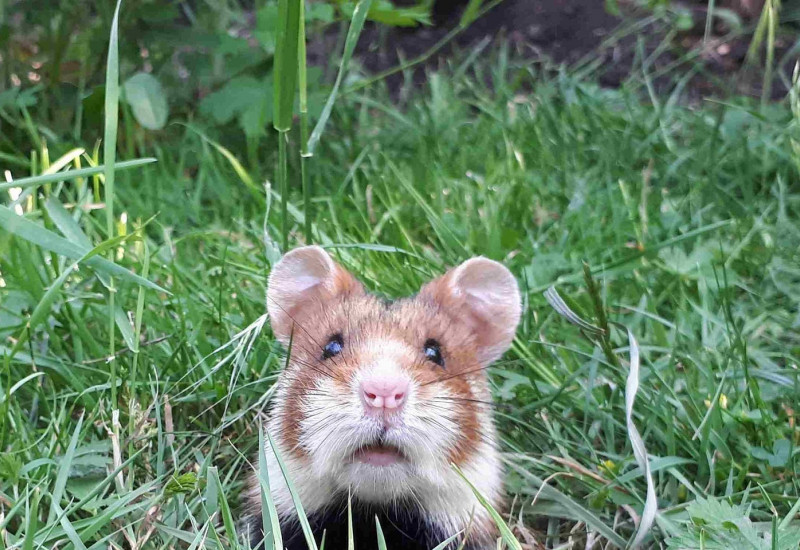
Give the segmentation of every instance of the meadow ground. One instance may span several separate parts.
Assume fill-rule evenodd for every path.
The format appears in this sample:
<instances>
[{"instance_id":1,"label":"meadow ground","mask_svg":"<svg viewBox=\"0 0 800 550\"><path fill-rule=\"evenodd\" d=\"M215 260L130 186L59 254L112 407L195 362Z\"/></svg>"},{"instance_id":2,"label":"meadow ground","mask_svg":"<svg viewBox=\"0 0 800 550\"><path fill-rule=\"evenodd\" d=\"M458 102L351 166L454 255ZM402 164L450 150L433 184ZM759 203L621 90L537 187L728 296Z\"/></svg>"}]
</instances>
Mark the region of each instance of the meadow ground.
<instances>
[{"instance_id":1,"label":"meadow ground","mask_svg":"<svg viewBox=\"0 0 800 550\"><path fill-rule=\"evenodd\" d=\"M375 292L395 297L415 291L423 281L472 255L482 254L509 265L523 288L525 312L513 349L490 371L514 504L505 517L525 546L614 548L628 542L642 513L648 483L635 463L626 423L625 390L631 350L623 326L635 333L641 355L639 387L632 415L648 450L659 513L645 543L651 547L788 549L798 547L798 363L800 356L800 150L800 103L781 102L760 107L744 99L684 108L679 83L672 96L648 95L646 86L607 90L564 73L547 74L531 63L516 63L502 46L431 75L400 110L380 84L339 97L329 126L307 168L313 187L312 240L325 246ZM258 414L268 410L272 387L284 357L266 326L241 332L263 316L266 277L281 251L284 223L277 191L245 157L221 148L190 125L171 125L169 147L123 116L119 160L155 156L156 163L116 172L113 240L108 240L101 175L34 185L13 202L4 187L0 247L0 548L234 548L238 498L258 442ZM552 285L576 314L606 330L605 336L569 323L543 296ZM290 246L306 242L300 191L291 194L286 221ZM35 163L13 173L51 173L68 146L57 155L38 149ZM145 287L86 254L91 248L161 287ZM90 143L71 143L88 151L67 156L69 166L98 159ZM288 170L294 189L300 168L294 153Z\"/></svg>"}]
</instances>

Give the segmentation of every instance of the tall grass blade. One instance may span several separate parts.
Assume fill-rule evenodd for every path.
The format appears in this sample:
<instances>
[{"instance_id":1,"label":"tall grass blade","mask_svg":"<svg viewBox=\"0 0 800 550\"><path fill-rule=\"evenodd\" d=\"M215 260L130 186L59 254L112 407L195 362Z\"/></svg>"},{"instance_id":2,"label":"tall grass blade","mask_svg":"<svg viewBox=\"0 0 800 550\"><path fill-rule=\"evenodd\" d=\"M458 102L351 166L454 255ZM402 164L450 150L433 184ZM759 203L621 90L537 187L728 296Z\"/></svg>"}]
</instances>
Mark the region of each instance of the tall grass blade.
<instances>
[{"instance_id":1,"label":"tall grass blade","mask_svg":"<svg viewBox=\"0 0 800 550\"><path fill-rule=\"evenodd\" d=\"M644 471L647 486L645 504L640 520L639 525L630 545L633 548L638 547L648 533L653 524L657 511L657 503L654 484L646 449L643 441L633 419L633 407L639 384L640 353L638 344L631 330L626 328L629 342L630 364L625 391L625 406L627 433L633 449L635 459L640 468Z\"/></svg>"},{"instance_id":2,"label":"tall grass blade","mask_svg":"<svg viewBox=\"0 0 800 550\"><path fill-rule=\"evenodd\" d=\"M372 0L360 0L355 9L352 17L350 27L347 34L344 50L339 70L332 90L325 104L319 119L313 130L308 142L308 154L313 155L315 149L324 131L326 125L331 114L333 106L336 100L340 86L346 72L360 35L368 12L372 4Z\"/></svg>"},{"instance_id":3,"label":"tall grass blade","mask_svg":"<svg viewBox=\"0 0 800 550\"><path fill-rule=\"evenodd\" d=\"M463 12L459 22L459 27L463 28L469 25L477 19L480 13L480 10L484 0L470 0Z\"/></svg>"},{"instance_id":4,"label":"tall grass blade","mask_svg":"<svg viewBox=\"0 0 800 550\"><path fill-rule=\"evenodd\" d=\"M483 508L487 511L499 530L502 538L506 545L512 550L522 550L522 546L513 534L508 526L502 517L483 494L472 483L465 475L461 469L453 463L451 466L468 485Z\"/></svg>"},{"instance_id":5,"label":"tall grass blade","mask_svg":"<svg viewBox=\"0 0 800 550\"><path fill-rule=\"evenodd\" d=\"M118 0L115 8L110 35L106 71L104 143L104 182L107 229L107 238L111 239L115 236L114 195L116 147L118 123L119 97L119 60L118 27L119 12L122 0ZM115 338L115 303L116 289L112 278L108 287L108 355L110 359L110 378L112 407L117 408L117 398ZM113 259L113 250L108 258Z\"/></svg>"},{"instance_id":6,"label":"tall grass blade","mask_svg":"<svg viewBox=\"0 0 800 550\"><path fill-rule=\"evenodd\" d=\"M85 234L76 221L55 197L51 196L45 201L44 207L51 219L66 238L82 247L86 249L91 249L92 245L91 241Z\"/></svg>"},{"instance_id":7,"label":"tall grass blade","mask_svg":"<svg viewBox=\"0 0 800 550\"><path fill-rule=\"evenodd\" d=\"M277 171L277 178L281 196L281 222L282 248L285 253L288 249L289 220L288 211L288 197L289 193L288 186L288 163L287 150L288 132L279 132L278 138L279 148Z\"/></svg>"},{"instance_id":8,"label":"tall grass blade","mask_svg":"<svg viewBox=\"0 0 800 550\"><path fill-rule=\"evenodd\" d=\"M31 187L90 176L102 173L106 171L106 164L103 165L46 174L17 179L10 182L0 183L0 191L4 191L14 187L26 188ZM120 162L114 166L117 171L125 170L158 161L154 158L143 158Z\"/></svg>"},{"instance_id":9,"label":"tall grass blade","mask_svg":"<svg viewBox=\"0 0 800 550\"><path fill-rule=\"evenodd\" d=\"M275 456L283 476L288 488L298 516L299 521L307 543L309 550L318 550L318 548L306 514L295 487L288 474L286 467L270 434L266 433L271 448Z\"/></svg>"},{"instance_id":10,"label":"tall grass blade","mask_svg":"<svg viewBox=\"0 0 800 550\"><path fill-rule=\"evenodd\" d=\"M266 451L265 430L264 426L259 423L259 443L258 468L258 477L260 485L262 509L262 527L264 531L264 538L263 547L267 550L274 548L277 550L283 550L282 538L277 511L271 494L269 474L267 463Z\"/></svg>"},{"instance_id":11,"label":"tall grass blade","mask_svg":"<svg viewBox=\"0 0 800 550\"><path fill-rule=\"evenodd\" d=\"M431 550L445 550L451 542L453 542L460 534L461 536L462 531L459 531L446 539Z\"/></svg>"},{"instance_id":12,"label":"tall grass blade","mask_svg":"<svg viewBox=\"0 0 800 550\"><path fill-rule=\"evenodd\" d=\"M298 70L300 129L300 153L301 184L303 196L304 212L304 232L307 245L312 242L312 225L313 219L310 183L307 172L308 159L311 155L308 148L309 134L307 83L306 39L305 28L305 3L301 1L300 12L300 20L298 46Z\"/></svg>"},{"instance_id":13,"label":"tall grass blade","mask_svg":"<svg viewBox=\"0 0 800 550\"><path fill-rule=\"evenodd\" d=\"M49 517L51 521L63 513L59 506L64 493L69 475L75 455L84 417L82 413L78 420L67 448L63 456L60 460L56 479L51 496L51 505Z\"/></svg>"},{"instance_id":14,"label":"tall grass blade","mask_svg":"<svg viewBox=\"0 0 800 550\"><path fill-rule=\"evenodd\" d=\"M119 85L119 60L118 27L119 12L122 0L118 0L115 8L110 35L106 71L105 102L104 153L104 175L107 230L107 237L112 239L114 232L114 195L116 146L118 123L119 99L120 90Z\"/></svg>"},{"instance_id":15,"label":"tall grass blade","mask_svg":"<svg viewBox=\"0 0 800 550\"><path fill-rule=\"evenodd\" d=\"M348 492L348 510L347 508L348 516L348 546L347 550L355 550L354 533L353 527L352 508L352 500L350 492Z\"/></svg>"},{"instance_id":16,"label":"tall grass blade","mask_svg":"<svg viewBox=\"0 0 800 550\"><path fill-rule=\"evenodd\" d=\"M276 49L274 61L274 113L273 122L274 128L280 132L288 132L291 128L298 69L298 41L300 21L300 5L302 0L278 0L278 13L276 43Z\"/></svg>"},{"instance_id":17,"label":"tall grass blade","mask_svg":"<svg viewBox=\"0 0 800 550\"><path fill-rule=\"evenodd\" d=\"M229 539L233 543L238 540L235 524L231 510L225 494L225 490L219 477L217 467L209 467L208 472L209 484L213 484L217 489L218 502L225 529Z\"/></svg>"}]
</instances>

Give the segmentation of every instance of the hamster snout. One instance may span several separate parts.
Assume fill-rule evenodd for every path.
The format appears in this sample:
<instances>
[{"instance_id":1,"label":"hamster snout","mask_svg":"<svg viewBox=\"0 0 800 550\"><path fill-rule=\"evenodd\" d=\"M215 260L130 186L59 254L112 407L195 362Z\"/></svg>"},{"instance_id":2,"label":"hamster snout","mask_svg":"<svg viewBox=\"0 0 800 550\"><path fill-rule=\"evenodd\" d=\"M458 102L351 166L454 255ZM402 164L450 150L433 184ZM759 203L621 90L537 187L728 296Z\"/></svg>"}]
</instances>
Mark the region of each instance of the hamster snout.
<instances>
[{"instance_id":1,"label":"hamster snout","mask_svg":"<svg viewBox=\"0 0 800 550\"><path fill-rule=\"evenodd\" d=\"M377 415L399 413L404 405L409 389L409 379L400 373L380 373L371 375L362 380L359 385L359 392L364 404L366 414Z\"/></svg>"}]
</instances>

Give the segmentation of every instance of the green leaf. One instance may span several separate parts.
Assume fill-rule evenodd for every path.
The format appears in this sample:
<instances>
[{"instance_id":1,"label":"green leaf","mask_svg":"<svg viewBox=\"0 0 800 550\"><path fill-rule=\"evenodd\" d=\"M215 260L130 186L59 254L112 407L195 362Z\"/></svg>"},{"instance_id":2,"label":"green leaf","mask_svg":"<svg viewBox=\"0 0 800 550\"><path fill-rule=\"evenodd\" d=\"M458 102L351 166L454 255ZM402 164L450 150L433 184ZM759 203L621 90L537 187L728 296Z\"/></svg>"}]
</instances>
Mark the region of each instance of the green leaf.
<instances>
[{"instance_id":1,"label":"green leaf","mask_svg":"<svg viewBox=\"0 0 800 550\"><path fill-rule=\"evenodd\" d=\"M272 102L271 77L259 80L251 76L240 76L230 80L220 89L206 96L200 103L199 107L201 114L219 124L227 124L237 117L246 114L250 118L255 111L262 116L265 124L272 120Z\"/></svg>"},{"instance_id":2,"label":"green leaf","mask_svg":"<svg viewBox=\"0 0 800 550\"><path fill-rule=\"evenodd\" d=\"M164 488L164 496L169 498L178 494L187 494L193 492L198 486L198 482L197 475L193 472L188 472L183 474L171 476L166 484Z\"/></svg>"},{"instance_id":3,"label":"green leaf","mask_svg":"<svg viewBox=\"0 0 800 550\"><path fill-rule=\"evenodd\" d=\"M145 128L152 130L161 130L165 125L168 118L168 104L164 90L157 78L148 73L141 72L132 76L124 83L123 87L126 101L130 104L134 116L139 124Z\"/></svg>"}]
</instances>

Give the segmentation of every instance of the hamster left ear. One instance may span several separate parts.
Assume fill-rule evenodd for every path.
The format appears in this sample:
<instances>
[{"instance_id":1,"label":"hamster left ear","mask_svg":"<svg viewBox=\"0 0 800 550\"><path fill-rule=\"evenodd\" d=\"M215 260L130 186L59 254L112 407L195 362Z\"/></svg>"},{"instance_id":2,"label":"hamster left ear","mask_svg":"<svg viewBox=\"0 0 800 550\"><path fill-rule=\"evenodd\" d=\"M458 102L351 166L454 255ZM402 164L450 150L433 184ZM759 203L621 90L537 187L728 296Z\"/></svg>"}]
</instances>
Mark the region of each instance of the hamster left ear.
<instances>
[{"instance_id":1,"label":"hamster left ear","mask_svg":"<svg viewBox=\"0 0 800 550\"><path fill-rule=\"evenodd\" d=\"M451 313L455 320L466 323L472 333L478 352L478 358L481 363L487 364L499 358L509 347L513 339L521 314L521 300L517 282L509 270L498 262L482 257L476 257L465 262L424 286L420 292L420 296L432 300Z\"/></svg>"},{"instance_id":2,"label":"hamster left ear","mask_svg":"<svg viewBox=\"0 0 800 550\"><path fill-rule=\"evenodd\" d=\"M319 313L332 301L364 293L363 287L352 275L339 265L320 246L306 246L292 250L284 255L271 271L268 282L267 307L274 334L282 343L287 344L298 318L302 319L311 314Z\"/></svg>"}]
</instances>

